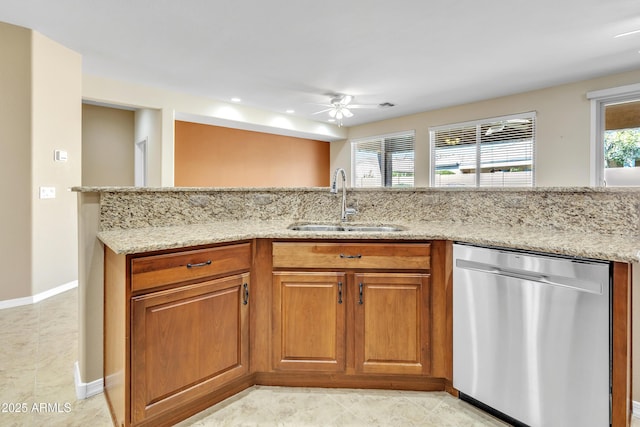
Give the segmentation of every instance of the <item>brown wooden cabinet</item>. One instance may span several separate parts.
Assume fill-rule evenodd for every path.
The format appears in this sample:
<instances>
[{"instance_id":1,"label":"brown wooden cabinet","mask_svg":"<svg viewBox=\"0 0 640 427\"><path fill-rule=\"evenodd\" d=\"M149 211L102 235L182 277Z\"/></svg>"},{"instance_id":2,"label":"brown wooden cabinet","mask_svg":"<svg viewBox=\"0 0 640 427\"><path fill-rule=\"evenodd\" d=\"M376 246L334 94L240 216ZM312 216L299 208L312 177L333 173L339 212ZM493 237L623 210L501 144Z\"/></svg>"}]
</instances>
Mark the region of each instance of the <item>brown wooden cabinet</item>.
<instances>
[{"instance_id":1,"label":"brown wooden cabinet","mask_svg":"<svg viewBox=\"0 0 640 427\"><path fill-rule=\"evenodd\" d=\"M406 242L277 242L258 240L218 246L120 256L107 248L105 252L105 357L104 368L105 394L117 426L171 425L253 384L378 388L389 387L419 390L443 390L446 385L447 345L445 341L445 288L433 283L445 283L446 279L440 270L432 268L432 249L434 263L440 263L444 245Z\"/></svg>"},{"instance_id":2,"label":"brown wooden cabinet","mask_svg":"<svg viewBox=\"0 0 640 427\"><path fill-rule=\"evenodd\" d=\"M350 374L425 375L430 374L430 339L431 321L429 275L430 265L430 244L424 243L335 243L273 242L273 368L278 371L334 372Z\"/></svg>"},{"instance_id":3,"label":"brown wooden cabinet","mask_svg":"<svg viewBox=\"0 0 640 427\"><path fill-rule=\"evenodd\" d=\"M355 346L355 368L358 373L385 374L406 374L425 375L430 372L430 329L429 274L393 273L357 273L354 277L358 295L353 297L358 301L354 304L355 310L354 332Z\"/></svg>"},{"instance_id":4,"label":"brown wooden cabinet","mask_svg":"<svg viewBox=\"0 0 640 427\"><path fill-rule=\"evenodd\" d=\"M275 369L282 370L311 370L335 372L343 372L345 368L345 306L343 293L346 277L345 273L317 272L277 272L273 274L274 326L273 344Z\"/></svg>"},{"instance_id":5,"label":"brown wooden cabinet","mask_svg":"<svg viewBox=\"0 0 640 427\"><path fill-rule=\"evenodd\" d=\"M213 392L223 385L248 373L248 342L249 336L248 307L244 296L249 284L249 274L245 273L168 290L156 292L133 298L132 303L131 389L132 393L132 420L134 424L170 411L183 404Z\"/></svg>"},{"instance_id":6,"label":"brown wooden cabinet","mask_svg":"<svg viewBox=\"0 0 640 427\"><path fill-rule=\"evenodd\" d=\"M104 370L105 394L117 426L146 425L171 425L250 385L249 364L249 300L252 254L251 243L239 243L225 246L153 254L119 255L107 249L105 253L105 353Z\"/></svg>"}]
</instances>

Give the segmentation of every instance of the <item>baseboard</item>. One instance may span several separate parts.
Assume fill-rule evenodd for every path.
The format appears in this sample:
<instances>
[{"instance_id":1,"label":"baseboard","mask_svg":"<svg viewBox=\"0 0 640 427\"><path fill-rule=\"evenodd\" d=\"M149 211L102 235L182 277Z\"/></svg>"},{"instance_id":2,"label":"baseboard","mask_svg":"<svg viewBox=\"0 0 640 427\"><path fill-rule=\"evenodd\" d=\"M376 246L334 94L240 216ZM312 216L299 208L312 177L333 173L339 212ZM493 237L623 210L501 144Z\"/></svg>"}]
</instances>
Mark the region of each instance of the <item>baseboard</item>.
<instances>
[{"instance_id":1,"label":"baseboard","mask_svg":"<svg viewBox=\"0 0 640 427\"><path fill-rule=\"evenodd\" d=\"M0 310L15 307L37 303L41 301L67 291L78 287L78 281L77 280L64 284L32 296L1 301L0 302Z\"/></svg>"},{"instance_id":2,"label":"baseboard","mask_svg":"<svg viewBox=\"0 0 640 427\"><path fill-rule=\"evenodd\" d=\"M76 397L80 400L85 399L103 392L103 378L93 381L89 383L83 383L81 378L78 360L74 365L74 376L76 392Z\"/></svg>"}]
</instances>

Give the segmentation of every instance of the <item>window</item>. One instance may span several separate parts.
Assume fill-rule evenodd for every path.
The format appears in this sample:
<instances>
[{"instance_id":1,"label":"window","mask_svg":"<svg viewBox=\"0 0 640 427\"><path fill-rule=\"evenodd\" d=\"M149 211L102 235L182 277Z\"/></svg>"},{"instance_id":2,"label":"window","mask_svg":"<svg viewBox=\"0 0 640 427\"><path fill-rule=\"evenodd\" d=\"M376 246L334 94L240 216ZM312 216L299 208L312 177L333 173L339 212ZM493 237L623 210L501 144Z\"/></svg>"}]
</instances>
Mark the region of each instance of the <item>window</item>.
<instances>
[{"instance_id":1,"label":"window","mask_svg":"<svg viewBox=\"0 0 640 427\"><path fill-rule=\"evenodd\" d=\"M414 187L414 149L415 131L359 139L351 141L352 153L352 186L357 187Z\"/></svg>"},{"instance_id":2,"label":"window","mask_svg":"<svg viewBox=\"0 0 640 427\"><path fill-rule=\"evenodd\" d=\"M535 112L526 113L470 122L435 127L430 129L430 135L432 159L431 164L431 187L456 186L491 187L531 187L534 183Z\"/></svg>"}]
</instances>

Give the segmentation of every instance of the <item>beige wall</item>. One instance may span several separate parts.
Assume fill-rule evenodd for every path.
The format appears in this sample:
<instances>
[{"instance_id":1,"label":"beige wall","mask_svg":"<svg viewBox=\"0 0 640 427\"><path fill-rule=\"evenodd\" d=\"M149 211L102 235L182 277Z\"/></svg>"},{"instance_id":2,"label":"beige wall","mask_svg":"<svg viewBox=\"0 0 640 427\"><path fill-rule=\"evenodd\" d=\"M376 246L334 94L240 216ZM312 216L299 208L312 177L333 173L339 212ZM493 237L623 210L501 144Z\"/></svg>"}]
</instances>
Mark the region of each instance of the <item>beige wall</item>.
<instances>
[{"instance_id":1,"label":"beige wall","mask_svg":"<svg viewBox=\"0 0 640 427\"><path fill-rule=\"evenodd\" d=\"M135 111L83 104L82 109L82 186L134 186L134 121Z\"/></svg>"},{"instance_id":2,"label":"beige wall","mask_svg":"<svg viewBox=\"0 0 640 427\"><path fill-rule=\"evenodd\" d=\"M0 23L0 50L2 57L0 64L0 131L0 144L4 158L0 173L0 199L4 201L0 209L0 267L4 273L0 283L0 300L5 300L24 297L31 295L31 204L32 196L31 169L31 30Z\"/></svg>"},{"instance_id":3,"label":"beige wall","mask_svg":"<svg viewBox=\"0 0 640 427\"><path fill-rule=\"evenodd\" d=\"M348 138L352 139L384 134L412 129L416 130L416 186L430 186L429 170L430 158L429 135L429 127L525 112L537 111L537 130L535 168L536 186L589 186L591 181L590 171L592 158L590 139L590 104L585 95L590 91L611 88L640 82L640 70L630 72L562 85L550 88L427 112L350 128ZM331 143L331 168L342 167L350 172L350 144L345 140Z\"/></svg>"},{"instance_id":4,"label":"beige wall","mask_svg":"<svg viewBox=\"0 0 640 427\"><path fill-rule=\"evenodd\" d=\"M76 196L67 190L80 182L80 144L81 60L80 56L35 32L7 24L0 24L0 44L3 55L0 83L0 115L3 121L0 131L5 162L0 173L3 200L11 201L3 204L0 222L4 228L1 241L3 270L5 274L0 286L0 301L31 296L77 280L78 265ZM40 186L54 187L57 193L55 199L39 199ZM54 149L67 150L70 159L65 163L54 162Z\"/></svg>"},{"instance_id":5,"label":"beige wall","mask_svg":"<svg viewBox=\"0 0 640 427\"><path fill-rule=\"evenodd\" d=\"M102 356L103 300L102 289L85 285L89 283L98 283L102 282L103 260L103 251L102 246L95 236L98 231L99 215L99 195L95 193L77 193L77 206L80 213L78 230L79 234L79 261L78 278L80 285L78 290L79 310L79 351L78 356L80 375L83 382L89 382L102 377ZM134 186L134 148L137 111L127 110L82 104L82 186Z\"/></svg>"},{"instance_id":6,"label":"beige wall","mask_svg":"<svg viewBox=\"0 0 640 427\"><path fill-rule=\"evenodd\" d=\"M78 276L77 216L76 196L69 191L71 187L77 186L81 179L81 91L82 67L80 55L58 44L36 32L32 34L32 85L33 89L32 106L32 189L36 190L41 186L50 186L56 189L56 199L39 199L38 191L32 191L32 293L36 294L76 280ZM54 161L54 153L56 149L68 152L68 160L64 162Z\"/></svg>"},{"instance_id":7,"label":"beige wall","mask_svg":"<svg viewBox=\"0 0 640 427\"><path fill-rule=\"evenodd\" d=\"M100 208L100 197L98 193L77 193L77 203L79 215L78 222L79 261L78 276L78 317L79 321L78 330L78 362L82 382L90 382L103 378L103 286L104 252L102 243L96 238L99 226Z\"/></svg>"}]
</instances>

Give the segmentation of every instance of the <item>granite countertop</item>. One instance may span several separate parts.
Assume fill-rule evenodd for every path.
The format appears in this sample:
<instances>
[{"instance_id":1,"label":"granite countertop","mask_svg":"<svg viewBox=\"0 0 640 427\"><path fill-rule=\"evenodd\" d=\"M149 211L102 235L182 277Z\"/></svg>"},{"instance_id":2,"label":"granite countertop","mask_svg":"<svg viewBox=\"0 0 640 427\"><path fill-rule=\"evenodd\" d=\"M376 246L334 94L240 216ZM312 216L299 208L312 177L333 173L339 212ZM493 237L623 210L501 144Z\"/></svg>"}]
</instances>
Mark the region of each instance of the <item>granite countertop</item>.
<instances>
[{"instance_id":1,"label":"granite countertop","mask_svg":"<svg viewBox=\"0 0 640 427\"><path fill-rule=\"evenodd\" d=\"M293 221L246 221L227 221L164 227L154 227L120 230L111 230L99 232L98 237L103 243L115 252L121 254L129 254L259 238L280 239L354 239L371 240L382 239L405 240L451 240L491 246L505 247L560 254L571 256L626 262L640 262L640 236L628 236L560 231L548 228L469 224L450 222L436 222L392 223L406 228L402 231L391 232L312 232L291 230L287 228Z\"/></svg>"},{"instance_id":2,"label":"granite countertop","mask_svg":"<svg viewBox=\"0 0 640 427\"><path fill-rule=\"evenodd\" d=\"M636 187L445 187L382 187L348 188L349 193L369 192L386 193L409 192L438 193L473 192L482 193L486 192L493 193L516 192L539 193L640 193L640 186ZM116 193L134 193L193 192L204 193L227 192L269 192L273 191L286 192L316 192L325 193L329 192L329 187L134 187L112 186L77 186L69 188L72 191L81 193L85 192Z\"/></svg>"}]
</instances>

